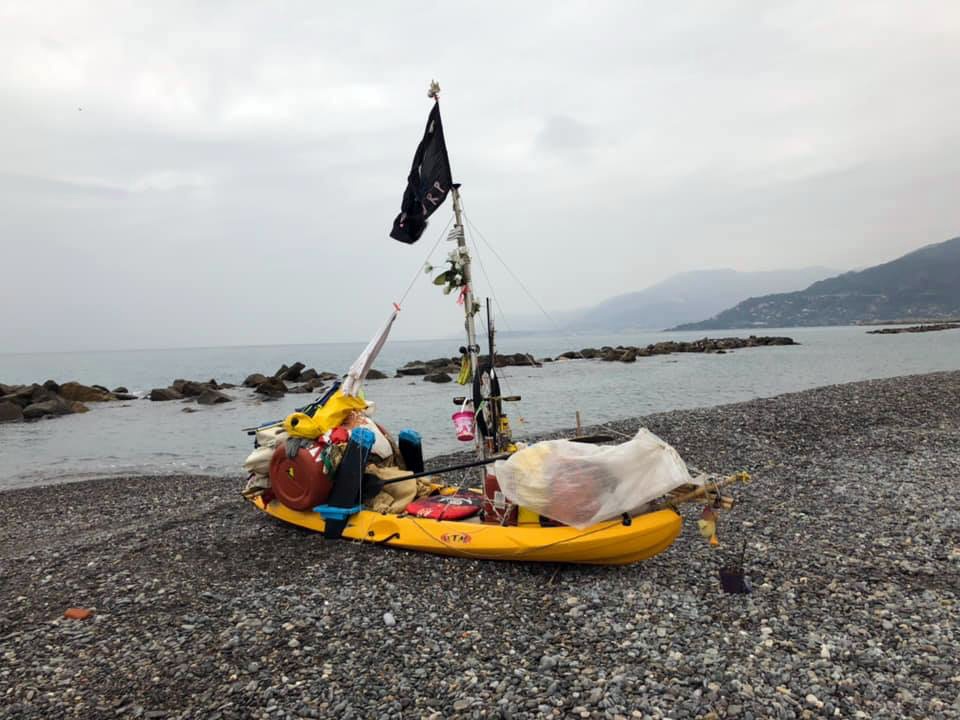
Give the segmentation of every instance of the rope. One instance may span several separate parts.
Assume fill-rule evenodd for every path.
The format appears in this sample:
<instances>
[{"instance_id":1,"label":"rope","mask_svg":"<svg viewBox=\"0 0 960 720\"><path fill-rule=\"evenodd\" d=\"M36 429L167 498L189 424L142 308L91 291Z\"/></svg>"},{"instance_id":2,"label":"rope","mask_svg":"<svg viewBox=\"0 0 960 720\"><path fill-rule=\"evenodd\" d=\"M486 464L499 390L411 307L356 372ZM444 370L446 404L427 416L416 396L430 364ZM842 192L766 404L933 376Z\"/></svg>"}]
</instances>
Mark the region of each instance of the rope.
<instances>
[{"instance_id":1,"label":"rope","mask_svg":"<svg viewBox=\"0 0 960 720\"><path fill-rule=\"evenodd\" d=\"M471 230L479 236L511 276L517 283L532 302L537 306L540 311L554 327L558 331L562 332L562 329L556 321L547 312L497 252L492 245L476 227L464 212L464 218Z\"/></svg>"},{"instance_id":2,"label":"rope","mask_svg":"<svg viewBox=\"0 0 960 720\"><path fill-rule=\"evenodd\" d=\"M470 226L471 234L467 239L472 245L474 252L474 256L477 260L480 266L481 271L487 284L500 318L504 321L508 331L513 331L501 304L494 289L492 280L486 270L482 260L478 245L473 237L474 232L479 233L464 213L464 218ZM515 394L510 384L509 377L509 373L504 372L505 368L494 368L498 377L506 389L508 394ZM484 316L480 315L478 319L484 333L488 334L487 328ZM522 418L520 422L522 425ZM486 244L490 247L489 243Z\"/></svg>"},{"instance_id":3,"label":"rope","mask_svg":"<svg viewBox=\"0 0 960 720\"><path fill-rule=\"evenodd\" d=\"M473 238L472 233L476 231L468 219L471 229L471 236L467 238L473 247L474 251L474 256L480 265L481 271L490 289L490 293L497 308L499 315L507 327L507 330L512 332L512 328L501 305L494 289L493 284L482 260L479 250L479 246Z\"/></svg>"},{"instance_id":4,"label":"rope","mask_svg":"<svg viewBox=\"0 0 960 720\"><path fill-rule=\"evenodd\" d=\"M423 266L430 258L438 247L453 219L452 215L441 232L433 246L427 255L425 260L419 267L409 285L399 301L394 304L398 310L408 296L416 282L419 276L423 271Z\"/></svg>"},{"instance_id":5,"label":"rope","mask_svg":"<svg viewBox=\"0 0 960 720\"><path fill-rule=\"evenodd\" d=\"M468 216L464 212L464 219L471 231L481 239L527 296L539 310L558 334L563 337L570 337L569 333L564 331L556 321L543 307L505 261ZM576 407L576 396L571 387L566 387L559 392L566 400L566 405L570 407ZM516 420L521 427L525 425L523 418L517 414ZM509 393L514 394L507 381L503 381ZM582 355L577 351L575 355L583 359ZM486 276L486 272L481 262L481 268ZM501 307L500 309L500 315L504 315ZM499 302L494 298L498 306Z\"/></svg>"},{"instance_id":6,"label":"rope","mask_svg":"<svg viewBox=\"0 0 960 720\"><path fill-rule=\"evenodd\" d=\"M471 232L477 234L523 291L552 325L557 332L565 337L569 337L569 333L565 332L555 320L542 306L499 254L493 246L479 230L465 212L463 217ZM476 254L483 273L491 287L491 292L494 296L494 301L509 330L510 326L500 304L492 290L492 284L480 258L477 246L474 240L474 246L477 250ZM629 439L634 436L622 432L604 423L592 423L596 426L602 428L619 437ZM500 375L509 392L513 395L505 376ZM585 359L579 351L575 351L575 355L581 359ZM565 394L569 398L574 397L568 390ZM576 403L570 403L572 407Z\"/></svg>"}]
</instances>

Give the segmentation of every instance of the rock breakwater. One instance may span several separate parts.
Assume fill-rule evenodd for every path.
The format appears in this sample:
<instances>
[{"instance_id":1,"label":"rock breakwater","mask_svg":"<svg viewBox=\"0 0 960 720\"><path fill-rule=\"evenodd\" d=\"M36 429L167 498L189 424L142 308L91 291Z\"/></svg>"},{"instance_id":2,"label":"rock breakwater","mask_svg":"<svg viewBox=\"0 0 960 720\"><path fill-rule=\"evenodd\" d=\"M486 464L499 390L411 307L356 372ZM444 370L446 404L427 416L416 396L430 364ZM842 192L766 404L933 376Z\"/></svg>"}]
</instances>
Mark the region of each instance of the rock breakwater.
<instances>
[{"instance_id":1,"label":"rock breakwater","mask_svg":"<svg viewBox=\"0 0 960 720\"><path fill-rule=\"evenodd\" d=\"M89 410L85 403L136 399L125 387L119 386L112 391L101 385L84 385L73 381L62 384L49 380L42 384L8 386L0 383L0 422L47 418ZM642 347L626 346L587 348L565 352L554 358L535 359L531 353L495 354L495 367L542 367L543 363L578 359L612 361L631 363L639 358L672 353L726 353L735 349L781 345L797 345L791 338L751 336L747 338L705 338L694 341L667 341ZM303 362L297 361L290 365L284 364L270 375L257 372L246 376L241 385L265 400L279 399L288 393L320 393L341 376L335 373L308 368ZM185 401L210 405L230 402L233 398L223 391L235 388L234 384L211 379L204 381L179 378L171 382L169 386L152 388L144 397L156 402ZM411 361L396 370L394 377L420 377L425 382L448 383L460 372L461 357L441 358ZM371 381L388 378L387 374L372 368L366 378ZM481 357L482 364L489 361Z\"/></svg>"},{"instance_id":2,"label":"rock breakwater","mask_svg":"<svg viewBox=\"0 0 960 720\"><path fill-rule=\"evenodd\" d=\"M723 354L737 349L772 346L787 346L800 344L788 337L760 336L750 336L746 338L735 337L719 338L705 338L693 341L666 341L641 347L619 345L615 347L607 346L568 351L559 355L555 360L594 359L632 363L638 358L677 353L710 353Z\"/></svg>"},{"instance_id":3,"label":"rock breakwater","mask_svg":"<svg viewBox=\"0 0 960 720\"><path fill-rule=\"evenodd\" d=\"M960 323L933 323L929 324L924 324L905 327L885 328L867 331L867 334L889 334L912 333L930 332L956 329L960 329Z\"/></svg>"}]
</instances>

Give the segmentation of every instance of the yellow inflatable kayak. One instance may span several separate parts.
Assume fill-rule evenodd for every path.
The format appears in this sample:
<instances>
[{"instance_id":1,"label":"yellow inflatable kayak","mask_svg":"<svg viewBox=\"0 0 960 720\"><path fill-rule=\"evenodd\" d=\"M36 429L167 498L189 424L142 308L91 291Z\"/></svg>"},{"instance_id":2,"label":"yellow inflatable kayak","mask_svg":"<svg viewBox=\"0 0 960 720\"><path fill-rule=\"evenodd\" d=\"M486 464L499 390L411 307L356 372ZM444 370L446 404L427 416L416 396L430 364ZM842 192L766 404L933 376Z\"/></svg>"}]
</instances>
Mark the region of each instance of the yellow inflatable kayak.
<instances>
[{"instance_id":1,"label":"yellow inflatable kayak","mask_svg":"<svg viewBox=\"0 0 960 720\"><path fill-rule=\"evenodd\" d=\"M443 555L481 559L614 565L625 565L649 558L667 549L680 534L682 519L673 509L662 509L629 518L606 521L581 530L571 527L542 527L534 525L503 526L478 522L452 521L386 514L364 510L351 515L342 534L342 538ZM257 496L250 499L258 509L280 520L321 533L325 528L325 519L317 512L292 510L275 499L265 506L262 497Z\"/></svg>"}]
</instances>

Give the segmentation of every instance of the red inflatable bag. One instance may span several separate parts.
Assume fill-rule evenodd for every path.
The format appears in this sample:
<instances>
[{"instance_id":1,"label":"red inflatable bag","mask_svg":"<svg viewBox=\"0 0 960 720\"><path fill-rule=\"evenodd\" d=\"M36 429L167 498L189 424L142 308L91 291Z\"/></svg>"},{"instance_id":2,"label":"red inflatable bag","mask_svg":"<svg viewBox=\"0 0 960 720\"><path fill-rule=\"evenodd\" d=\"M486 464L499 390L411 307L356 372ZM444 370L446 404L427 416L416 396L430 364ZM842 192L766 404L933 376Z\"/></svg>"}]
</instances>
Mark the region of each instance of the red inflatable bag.
<instances>
[{"instance_id":1,"label":"red inflatable bag","mask_svg":"<svg viewBox=\"0 0 960 720\"><path fill-rule=\"evenodd\" d=\"M477 493L461 490L451 495L432 495L415 500L407 506L406 512L417 517L424 518L453 521L465 519L477 514L480 510L483 502L483 497Z\"/></svg>"}]
</instances>

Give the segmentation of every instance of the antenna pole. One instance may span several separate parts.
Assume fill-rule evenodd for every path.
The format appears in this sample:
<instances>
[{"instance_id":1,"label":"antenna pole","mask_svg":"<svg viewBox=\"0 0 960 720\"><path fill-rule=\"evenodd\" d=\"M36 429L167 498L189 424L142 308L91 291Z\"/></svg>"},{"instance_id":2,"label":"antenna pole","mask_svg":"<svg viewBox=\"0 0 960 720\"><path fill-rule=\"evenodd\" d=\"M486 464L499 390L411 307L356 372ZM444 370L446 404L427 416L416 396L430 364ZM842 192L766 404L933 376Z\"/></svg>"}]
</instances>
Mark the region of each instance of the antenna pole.
<instances>
[{"instance_id":1,"label":"antenna pole","mask_svg":"<svg viewBox=\"0 0 960 720\"><path fill-rule=\"evenodd\" d=\"M489 296L486 300L487 325L488 339L491 385L496 377L495 350L494 340L495 334L494 321L491 309L491 302ZM495 400L490 399L490 415L492 428L488 428L491 432L493 440L494 452L499 452L501 448L500 417L501 419L501 402L499 398ZM491 395L494 394L491 387Z\"/></svg>"}]
</instances>

